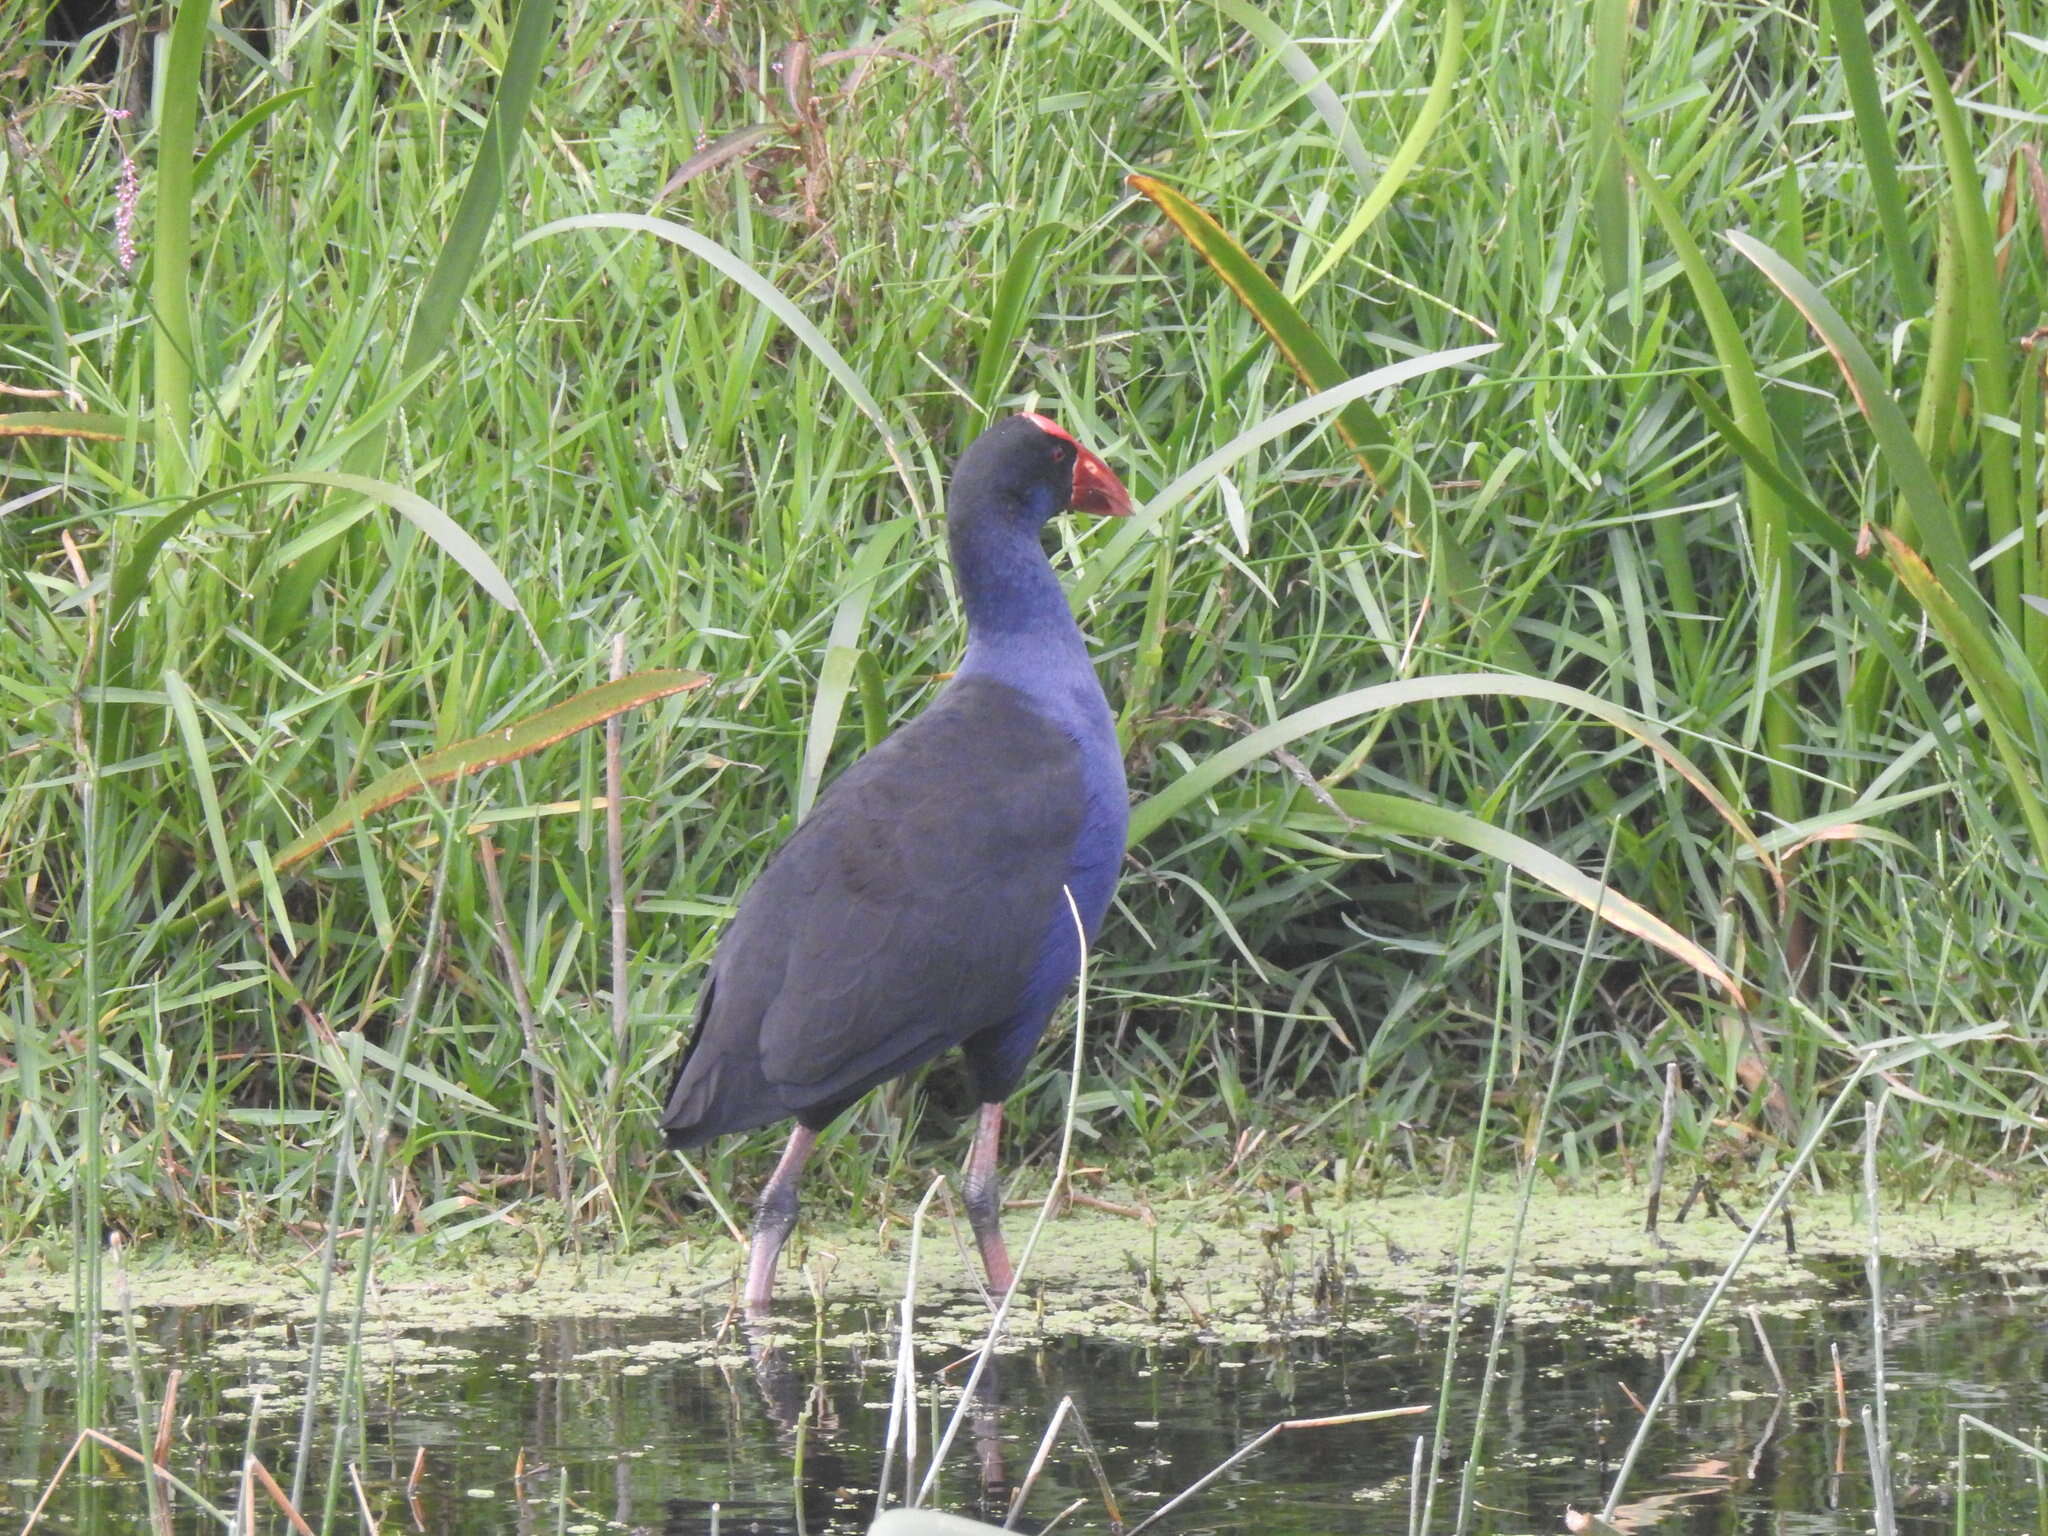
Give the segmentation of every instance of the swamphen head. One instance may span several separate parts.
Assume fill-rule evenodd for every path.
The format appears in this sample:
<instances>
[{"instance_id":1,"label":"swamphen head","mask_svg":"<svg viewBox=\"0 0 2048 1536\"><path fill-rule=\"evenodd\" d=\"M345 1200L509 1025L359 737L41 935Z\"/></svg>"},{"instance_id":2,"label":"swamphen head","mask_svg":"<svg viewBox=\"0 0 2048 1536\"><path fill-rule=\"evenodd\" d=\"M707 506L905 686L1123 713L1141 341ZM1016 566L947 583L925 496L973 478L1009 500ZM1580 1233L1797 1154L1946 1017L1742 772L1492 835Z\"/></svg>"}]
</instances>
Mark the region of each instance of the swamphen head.
<instances>
[{"instance_id":1,"label":"swamphen head","mask_svg":"<svg viewBox=\"0 0 2048 1536\"><path fill-rule=\"evenodd\" d=\"M1022 413L996 422L965 451L956 465L949 504L952 516L1007 514L1036 525L1065 509L1121 517L1132 511L1129 494L1106 464L1048 417L1035 413Z\"/></svg>"}]
</instances>

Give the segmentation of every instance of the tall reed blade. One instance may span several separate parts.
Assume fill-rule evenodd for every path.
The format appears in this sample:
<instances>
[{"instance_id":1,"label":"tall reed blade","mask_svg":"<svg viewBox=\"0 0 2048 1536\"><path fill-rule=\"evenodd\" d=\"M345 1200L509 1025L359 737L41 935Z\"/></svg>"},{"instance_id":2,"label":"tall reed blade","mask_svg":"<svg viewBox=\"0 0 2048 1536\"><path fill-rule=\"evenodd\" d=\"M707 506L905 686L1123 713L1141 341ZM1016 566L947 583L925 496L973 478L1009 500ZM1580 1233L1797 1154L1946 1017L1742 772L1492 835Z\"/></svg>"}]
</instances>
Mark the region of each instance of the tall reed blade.
<instances>
[{"instance_id":1,"label":"tall reed blade","mask_svg":"<svg viewBox=\"0 0 2048 1536\"><path fill-rule=\"evenodd\" d=\"M515 0L507 58L463 192L432 270L414 308L397 366L400 377L416 376L439 353L451 333L463 299L481 264L485 239L507 197L508 185L534 92L547 59L553 19L553 0ZM303 553L278 582L269 616L268 634L281 637L299 624L338 550L339 536ZM345 466L359 476L376 474L384 454L381 434L360 439Z\"/></svg>"},{"instance_id":2,"label":"tall reed blade","mask_svg":"<svg viewBox=\"0 0 2048 1536\"><path fill-rule=\"evenodd\" d=\"M179 0L171 25L160 87L162 114L158 127L151 298L154 322L154 438L158 494L167 498L188 495L194 483L192 456L192 383L195 358L191 308L191 245L193 224L194 162L204 43L213 10L210 0Z\"/></svg>"},{"instance_id":3,"label":"tall reed blade","mask_svg":"<svg viewBox=\"0 0 2048 1536\"><path fill-rule=\"evenodd\" d=\"M1292 303L1239 244L1198 204L1154 177L1132 175L1129 184L1153 201L1245 306L1301 378L1312 389L1329 391L1351 376ZM1441 526L1413 524L1398 498L1390 506L1405 528L1425 539L1439 591L1469 618L1511 667L1533 671L1533 664L1513 632L1487 624L1481 602L1483 585L1469 556ZM1374 487L1386 491L1393 475L1393 436L1388 426L1364 400L1351 401L1337 414L1336 427Z\"/></svg>"}]
</instances>

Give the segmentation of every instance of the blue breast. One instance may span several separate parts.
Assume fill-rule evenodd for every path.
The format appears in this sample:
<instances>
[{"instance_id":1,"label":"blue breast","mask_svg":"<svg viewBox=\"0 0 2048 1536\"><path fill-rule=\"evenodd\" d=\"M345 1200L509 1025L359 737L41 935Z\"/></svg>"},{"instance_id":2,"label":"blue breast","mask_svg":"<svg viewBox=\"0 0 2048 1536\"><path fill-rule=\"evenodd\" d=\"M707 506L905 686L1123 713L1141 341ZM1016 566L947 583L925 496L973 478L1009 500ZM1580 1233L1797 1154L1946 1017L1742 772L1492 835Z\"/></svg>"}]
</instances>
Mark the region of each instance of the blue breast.
<instances>
[{"instance_id":1,"label":"blue breast","mask_svg":"<svg viewBox=\"0 0 2048 1536\"><path fill-rule=\"evenodd\" d=\"M1089 942L1097 935L1113 894L1126 845L1128 792L1113 718L1077 632L1064 656L1026 655L1016 646L1002 647L997 658L970 657L960 670L1000 676L1020 688L1077 747L1086 802L1082 823L1068 856L1066 882L1074 907L1061 896L1047 915L1045 933L1024 992L1007 1020L983 1040L972 1065L985 1103L1006 1097L1020 1080L1056 1006L1079 972L1082 946L1074 921L1076 909Z\"/></svg>"}]
</instances>

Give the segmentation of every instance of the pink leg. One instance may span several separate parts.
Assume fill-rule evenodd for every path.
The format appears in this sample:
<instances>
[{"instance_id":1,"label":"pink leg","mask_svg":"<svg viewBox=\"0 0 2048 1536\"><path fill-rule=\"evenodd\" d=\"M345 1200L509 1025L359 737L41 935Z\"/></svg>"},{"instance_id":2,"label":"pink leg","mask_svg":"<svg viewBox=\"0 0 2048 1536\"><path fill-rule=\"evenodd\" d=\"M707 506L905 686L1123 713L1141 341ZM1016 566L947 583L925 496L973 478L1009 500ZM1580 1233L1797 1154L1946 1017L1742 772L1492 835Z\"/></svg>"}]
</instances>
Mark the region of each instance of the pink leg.
<instances>
[{"instance_id":1,"label":"pink leg","mask_svg":"<svg viewBox=\"0 0 2048 1536\"><path fill-rule=\"evenodd\" d=\"M782 1248L798 1216L798 1187L805 1165L817 1138L816 1132L799 1124L793 1131L775 1171L761 1193L751 1246L744 1302L749 1313L767 1312L773 1300L775 1268Z\"/></svg>"},{"instance_id":2,"label":"pink leg","mask_svg":"<svg viewBox=\"0 0 2048 1536\"><path fill-rule=\"evenodd\" d=\"M999 1103L983 1103L965 1171L964 1201L988 1277L991 1293L998 1301L1011 1290L1015 1279L1001 1231L1001 1199L997 1167L999 1142L1003 1118L1003 1105Z\"/></svg>"}]
</instances>

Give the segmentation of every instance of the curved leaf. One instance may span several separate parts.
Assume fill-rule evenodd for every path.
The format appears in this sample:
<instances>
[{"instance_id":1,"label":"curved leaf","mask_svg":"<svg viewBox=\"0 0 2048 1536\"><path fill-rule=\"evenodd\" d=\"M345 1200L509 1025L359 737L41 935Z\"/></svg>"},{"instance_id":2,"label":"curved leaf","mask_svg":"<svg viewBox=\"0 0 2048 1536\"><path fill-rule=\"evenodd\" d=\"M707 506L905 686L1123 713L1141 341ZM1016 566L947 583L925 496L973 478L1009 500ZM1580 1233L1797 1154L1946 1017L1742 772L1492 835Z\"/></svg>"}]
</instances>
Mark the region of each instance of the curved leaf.
<instances>
[{"instance_id":1,"label":"curved leaf","mask_svg":"<svg viewBox=\"0 0 2048 1536\"><path fill-rule=\"evenodd\" d=\"M531 716L431 752L385 774L352 795L274 857L272 864L279 872L305 859L370 815L428 786L518 760L636 706L706 686L710 676L667 669L634 673L583 692Z\"/></svg>"},{"instance_id":2,"label":"curved leaf","mask_svg":"<svg viewBox=\"0 0 2048 1536\"><path fill-rule=\"evenodd\" d=\"M1976 590L1969 576L1968 554L1957 519L1912 431L1911 426L1870 355L1844 318L1805 275L1770 246L1741 231L1730 231L1725 238L1791 301L1835 360L1863 415L1869 422L1888 469L1911 509L1915 528L1932 568L1952 594Z\"/></svg>"},{"instance_id":3,"label":"curved leaf","mask_svg":"<svg viewBox=\"0 0 2048 1536\"><path fill-rule=\"evenodd\" d=\"M819 681L805 739L795 812L799 824L808 816L821 785L847 695L853 684L860 651L859 642L877 583L897 541L912 522L907 517L876 525L863 543L845 581L819 671Z\"/></svg>"},{"instance_id":4,"label":"curved leaf","mask_svg":"<svg viewBox=\"0 0 2048 1536\"><path fill-rule=\"evenodd\" d=\"M2025 744L2037 741L2038 711L2028 708L2033 672L2010 638L1994 627L1995 621L1980 623L1948 592L1934 571L1891 530L1879 530L1889 560L1900 581L1916 599L1943 640L1957 668L1978 703L1985 728L2008 779L2012 797L2028 827L2037 859L2048 860L2048 796L2044 796L2038 753L2029 753Z\"/></svg>"},{"instance_id":5,"label":"curved leaf","mask_svg":"<svg viewBox=\"0 0 2048 1536\"><path fill-rule=\"evenodd\" d=\"M1709 952L1630 898L1580 871L1572 863L1532 842L1460 810L1375 792L1336 790L1330 792L1338 808L1351 817L1413 837L1454 841L1505 863L1566 898L1581 905L1607 924L1666 951L1721 989L1739 1006L1747 1003L1744 987ZM1317 820L1312 812L1304 820Z\"/></svg>"},{"instance_id":6,"label":"curved leaf","mask_svg":"<svg viewBox=\"0 0 2048 1536\"><path fill-rule=\"evenodd\" d=\"M783 322L800 343L814 355L862 413L875 425L919 515L924 515L918 490L892 429L864 381L807 315L763 274L716 241L676 221L630 213L599 213L570 216L550 222L521 237L511 248L515 252L552 235L575 230L601 230L648 234L680 247L723 273Z\"/></svg>"},{"instance_id":7,"label":"curved leaf","mask_svg":"<svg viewBox=\"0 0 2048 1536\"><path fill-rule=\"evenodd\" d=\"M987 328L983 337L971 389L974 400L985 414L992 414L996 398L1016 367L1013 349L1023 329L1027 309L1037 292L1046 254L1053 241L1069 230L1063 223L1049 222L1032 229L1017 243L991 301Z\"/></svg>"},{"instance_id":8,"label":"curved leaf","mask_svg":"<svg viewBox=\"0 0 2048 1536\"><path fill-rule=\"evenodd\" d=\"M1327 391L1349 376L1345 368L1261 267L1207 211L1175 189L1149 176L1131 175L1127 182L1159 208L1241 301L1308 387ZM1346 403L1337 418L1338 430L1375 486L1384 485L1387 473L1385 459L1393 438L1383 421L1361 397Z\"/></svg>"},{"instance_id":9,"label":"curved leaf","mask_svg":"<svg viewBox=\"0 0 2048 1536\"><path fill-rule=\"evenodd\" d=\"M1442 33L1437 66L1419 112L1367 197L1296 291L1296 299L1308 291L1337 265L1397 196L1446 113L1463 58L1464 0L1447 0L1442 11Z\"/></svg>"},{"instance_id":10,"label":"curved leaf","mask_svg":"<svg viewBox=\"0 0 2048 1536\"><path fill-rule=\"evenodd\" d=\"M1152 178L1133 174L1127 181L1162 210L1246 306L1306 384L1329 393L1345 381L1345 368L1263 270L1205 210L1177 191ZM1486 625L1476 600L1484 589L1478 573L1462 546L1433 522L1424 531L1433 579L1447 600L1467 616L1511 663L1535 670L1513 630ZM1375 488L1386 484L1394 439L1386 425L1363 399L1350 399L1338 417L1337 428ZM1396 501L1391 512L1405 528L1414 529L1406 512Z\"/></svg>"},{"instance_id":11,"label":"curved leaf","mask_svg":"<svg viewBox=\"0 0 2048 1536\"><path fill-rule=\"evenodd\" d=\"M1245 0L1210 0L1213 5L1273 53L1285 71L1295 81L1334 138L1339 149L1362 183L1370 183L1374 172L1372 161L1341 99L1303 48L1261 9Z\"/></svg>"},{"instance_id":12,"label":"curved leaf","mask_svg":"<svg viewBox=\"0 0 2048 1536\"><path fill-rule=\"evenodd\" d=\"M282 110L313 94L315 87L301 84L274 95L252 107L216 138L194 167L193 180L194 186L203 186L212 170L220 161L224 153L261 123Z\"/></svg>"},{"instance_id":13,"label":"curved leaf","mask_svg":"<svg viewBox=\"0 0 2048 1536\"><path fill-rule=\"evenodd\" d=\"M1673 747L1655 727L1630 712L1585 691L1549 680L1497 672L1402 679L1353 690L1299 711L1250 734L1211 755L1171 785L1132 808L1127 843L1134 846L1222 780L1275 750L1314 732L1391 707L1454 698L1497 696L1533 699L1583 711L1638 740L1690 784L1735 833L1776 882L1783 883L1778 867L1759 839L1701 769Z\"/></svg>"},{"instance_id":14,"label":"curved leaf","mask_svg":"<svg viewBox=\"0 0 2048 1536\"><path fill-rule=\"evenodd\" d=\"M128 440L138 435L136 427L123 418L100 413L57 411L34 411L0 414L0 438L17 437L47 437L110 441Z\"/></svg>"},{"instance_id":15,"label":"curved leaf","mask_svg":"<svg viewBox=\"0 0 2048 1536\"><path fill-rule=\"evenodd\" d=\"M191 498L159 517L134 541L127 560L116 574L110 594L109 627L116 630L140 597L157 554L202 508L258 487L274 485L310 485L350 491L388 506L408 519L469 574L495 600L517 615L539 642L511 584L484 548L441 508L405 488L362 475L334 472L292 471L258 477Z\"/></svg>"},{"instance_id":16,"label":"curved leaf","mask_svg":"<svg viewBox=\"0 0 2048 1536\"><path fill-rule=\"evenodd\" d=\"M1498 350L1495 342L1412 357L1342 382L1299 401L1255 423L1172 480L1119 525L1101 553L1071 585L1070 598L1076 609L1082 607L1135 545L1149 535L1166 513L1258 448L1300 426L1322 422L1366 396L1446 368L1455 368Z\"/></svg>"},{"instance_id":17,"label":"curved leaf","mask_svg":"<svg viewBox=\"0 0 2048 1536\"><path fill-rule=\"evenodd\" d=\"M1405 679L1354 690L1298 711L1216 752L1167 787L1132 808L1128 841L1134 847L1229 776L1304 736L1393 706L1451 698L1501 696L1540 700L1583 711L1636 739L1676 772L1722 817L1783 896L1785 887L1779 862L1706 776L1651 724L1607 701L1564 684L1510 674L1486 673ZM1740 999L1741 985L1699 948L1646 910L1622 900L1574 870L1568 881L1559 872L1573 868L1563 860L1496 828L1482 839L1474 829L1489 826L1465 813L1360 791L1328 790L1339 807L1354 801L1369 807L1371 819L1404 828L1437 826L1416 835L1445 836L1504 859L1556 890L1675 955ZM1428 821L1440 809L1448 821ZM1394 813L1388 804L1413 808Z\"/></svg>"}]
</instances>

